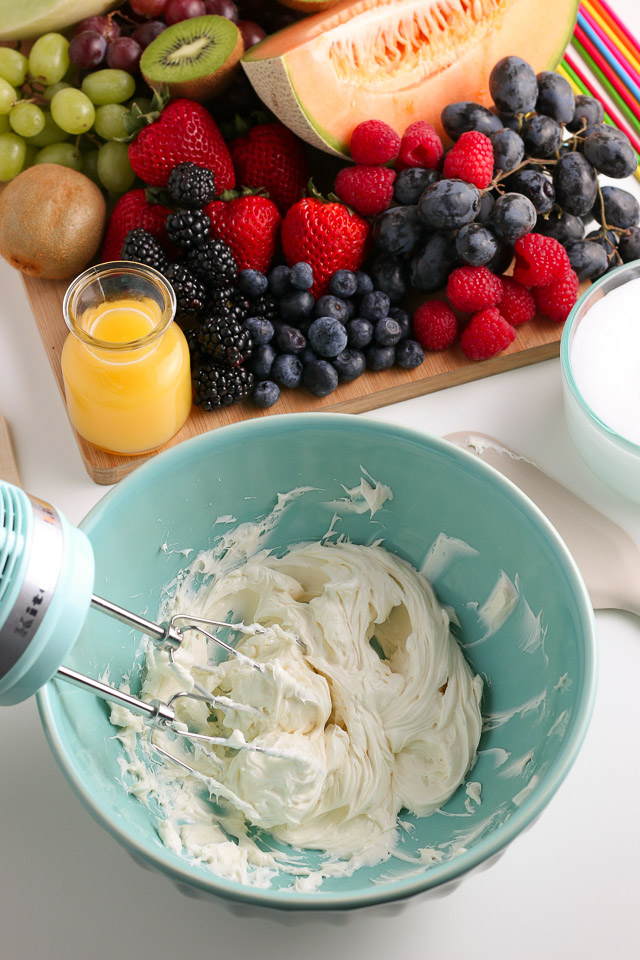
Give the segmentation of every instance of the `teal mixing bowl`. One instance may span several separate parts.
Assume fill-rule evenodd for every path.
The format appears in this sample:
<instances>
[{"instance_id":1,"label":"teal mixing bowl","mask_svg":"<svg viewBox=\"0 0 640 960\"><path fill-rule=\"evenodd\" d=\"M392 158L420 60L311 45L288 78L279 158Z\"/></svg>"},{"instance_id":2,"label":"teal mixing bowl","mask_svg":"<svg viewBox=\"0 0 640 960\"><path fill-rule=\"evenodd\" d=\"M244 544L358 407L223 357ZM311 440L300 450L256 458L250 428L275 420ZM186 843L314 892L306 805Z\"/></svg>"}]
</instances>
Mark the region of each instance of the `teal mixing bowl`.
<instances>
[{"instance_id":1,"label":"teal mixing bowl","mask_svg":"<svg viewBox=\"0 0 640 960\"><path fill-rule=\"evenodd\" d=\"M97 556L95 593L142 614L157 616L162 589L187 565L184 549L207 549L227 526L214 525L217 518L232 516L239 523L263 517L273 509L277 494L302 486L314 488L288 505L268 542L276 551L291 543L322 538L338 509L340 531L359 544L378 540L419 569L429 556L428 572L441 602L453 609L460 625L454 629L472 666L484 679L483 730L476 764L441 812L422 818L401 814L412 827L402 833L402 852L411 856L424 847L438 849L441 860L427 867L397 857L342 879L327 879L316 891L295 892L289 876L278 877L268 890L221 879L205 864L191 861L161 844L152 811L124 790L119 760L123 752L103 701L54 679L38 695L42 719L55 756L84 805L135 857L169 875L173 880L242 904L296 910L340 910L395 901L427 892L437 896L473 869L490 862L541 813L569 771L586 733L597 680L593 613L583 581L563 542L539 510L510 482L466 451L420 432L351 415L307 414L269 417L219 429L178 446L149 461L108 492L82 523ZM139 639L122 625L92 610L65 665L116 684L131 674ZM393 495L373 517L330 505L362 481L363 471L393 489Z\"/></svg>"}]
</instances>

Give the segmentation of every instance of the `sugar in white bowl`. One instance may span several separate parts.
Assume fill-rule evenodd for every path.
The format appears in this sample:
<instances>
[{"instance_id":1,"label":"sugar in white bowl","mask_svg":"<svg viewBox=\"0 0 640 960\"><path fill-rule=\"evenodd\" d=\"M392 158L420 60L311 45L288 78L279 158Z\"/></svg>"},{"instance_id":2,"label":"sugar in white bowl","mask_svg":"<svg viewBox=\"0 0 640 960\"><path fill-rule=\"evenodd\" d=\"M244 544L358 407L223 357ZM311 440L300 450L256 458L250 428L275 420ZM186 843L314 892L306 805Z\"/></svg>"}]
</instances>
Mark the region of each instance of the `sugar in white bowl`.
<instances>
[{"instance_id":1,"label":"sugar in white bowl","mask_svg":"<svg viewBox=\"0 0 640 960\"><path fill-rule=\"evenodd\" d=\"M635 261L603 277L582 296L574 308L563 330L561 353L565 414L569 431L576 446L586 462L601 479L630 499L640 503L640 261Z\"/></svg>"}]
</instances>

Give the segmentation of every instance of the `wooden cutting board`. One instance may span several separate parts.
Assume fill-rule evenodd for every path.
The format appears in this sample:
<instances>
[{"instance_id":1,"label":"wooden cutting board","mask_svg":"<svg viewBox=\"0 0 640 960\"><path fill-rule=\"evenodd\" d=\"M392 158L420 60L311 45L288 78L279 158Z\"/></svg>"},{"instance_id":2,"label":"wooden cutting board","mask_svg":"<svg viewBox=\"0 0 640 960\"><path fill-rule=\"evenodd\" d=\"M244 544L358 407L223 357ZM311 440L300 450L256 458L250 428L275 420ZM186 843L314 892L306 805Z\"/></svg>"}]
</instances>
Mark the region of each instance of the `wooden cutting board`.
<instances>
[{"instance_id":1,"label":"wooden cutting board","mask_svg":"<svg viewBox=\"0 0 640 960\"><path fill-rule=\"evenodd\" d=\"M358 413L558 356L562 325L542 317L518 327L516 339L505 352L489 360L478 362L468 361L458 344L446 351L429 353L421 367L407 372L398 368L376 373L368 372L353 382L339 386L335 392L324 398L316 398L303 389L282 391L280 402L268 410L259 409L248 400L236 405L207 413L194 406L187 421L181 430L163 449L173 446L187 439L225 425L256 417L293 412L326 411ZM24 276L24 284L45 349L59 387L64 397L61 363L61 351L67 332L62 313L62 303L67 282L40 280ZM100 450L75 433L76 439L88 474L97 484L113 484L159 451L139 456L119 456Z\"/></svg>"}]
</instances>

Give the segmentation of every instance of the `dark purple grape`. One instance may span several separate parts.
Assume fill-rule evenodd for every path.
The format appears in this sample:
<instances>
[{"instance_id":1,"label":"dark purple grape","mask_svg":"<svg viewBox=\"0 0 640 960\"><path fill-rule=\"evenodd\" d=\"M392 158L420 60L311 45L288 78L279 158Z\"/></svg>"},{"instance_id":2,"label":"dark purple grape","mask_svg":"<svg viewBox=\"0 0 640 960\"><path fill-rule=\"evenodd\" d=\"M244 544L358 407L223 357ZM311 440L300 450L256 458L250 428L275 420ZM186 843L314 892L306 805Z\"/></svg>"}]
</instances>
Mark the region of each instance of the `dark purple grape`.
<instances>
[{"instance_id":1,"label":"dark purple grape","mask_svg":"<svg viewBox=\"0 0 640 960\"><path fill-rule=\"evenodd\" d=\"M501 129L502 124L498 117L485 107L474 102L462 101L449 104L444 108L441 114L441 121L447 136L456 142L463 133L471 131L478 131L488 135Z\"/></svg>"},{"instance_id":2,"label":"dark purple grape","mask_svg":"<svg viewBox=\"0 0 640 960\"><path fill-rule=\"evenodd\" d=\"M582 145L582 151L587 160L601 173L607 176L618 179L624 178L633 174L638 165L637 155L627 138L620 138L620 131L613 132L613 128L603 125L603 128L586 137Z\"/></svg>"},{"instance_id":3,"label":"dark purple grape","mask_svg":"<svg viewBox=\"0 0 640 960\"><path fill-rule=\"evenodd\" d=\"M86 18L78 23L74 28L74 33L78 34L85 31L93 31L104 37L108 42L119 37L121 32L120 27L111 16L99 16L97 15Z\"/></svg>"},{"instance_id":4,"label":"dark purple grape","mask_svg":"<svg viewBox=\"0 0 640 960\"><path fill-rule=\"evenodd\" d=\"M595 280L606 272L609 266L605 250L597 243L586 240L581 240L568 245L566 249L572 268L576 273L580 281L587 279Z\"/></svg>"},{"instance_id":5,"label":"dark purple grape","mask_svg":"<svg viewBox=\"0 0 640 960\"><path fill-rule=\"evenodd\" d=\"M604 116L604 111L601 102L593 97L580 94L575 97L575 107L573 117L567 124L567 129L572 132L576 132L589 125L602 123Z\"/></svg>"},{"instance_id":6,"label":"dark purple grape","mask_svg":"<svg viewBox=\"0 0 640 960\"><path fill-rule=\"evenodd\" d=\"M563 210L576 216L583 216L591 211L597 195L598 182L596 172L593 167L581 153L571 152L561 157L554 166L553 181L556 194L556 200Z\"/></svg>"},{"instance_id":7,"label":"dark purple grape","mask_svg":"<svg viewBox=\"0 0 640 960\"><path fill-rule=\"evenodd\" d=\"M493 232L481 224L475 222L464 226L458 231L455 242L458 255L463 262L471 266L481 266L486 264L497 254L498 242Z\"/></svg>"},{"instance_id":8,"label":"dark purple grape","mask_svg":"<svg viewBox=\"0 0 640 960\"><path fill-rule=\"evenodd\" d=\"M142 47L131 37L120 37L108 44L106 55L106 61L109 68L122 70L132 74L137 73L140 58L142 53Z\"/></svg>"},{"instance_id":9,"label":"dark purple grape","mask_svg":"<svg viewBox=\"0 0 640 960\"><path fill-rule=\"evenodd\" d=\"M260 42L266 37L266 31L258 24L249 20L238 20L237 26L242 36L245 50Z\"/></svg>"},{"instance_id":10,"label":"dark purple grape","mask_svg":"<svg viewBox=\"0 0 640 960\"><path fill-rule=\"evenodd\" d=\"M524 156L524 144L522 138L513 130L504 128L489 135L494 150L494 173L511 171L520 164Z\"/></svg>"},{"instance_id":11,"label":"dark purple grape","mask_svg":"<svg viewBox=\"0 0 640 960\"><path fill-rule=\"evenodd\" d=\"M131 36L134 41L144 50L155 38L168 27L164 22L156 20L151 20L143 23L136 27Z\"/></svg>"},{"instance_id":12,"label":"dark purple grape","mask_svg":"<svg viewBox=\"0 0 640 960\"><path fill-rule=\"evenodd\" d=\"M618 250L621 258L625 263L636 259L640 259L640 227L635 226L629 229L625 234L621 236Z\"/></svg>"},{"instance_id":13,"label":"dark purple grape","mask_svg":"<svg viewBox=\"0 0 640 960\"><path fill-rule=\"evenodd\" d=\"M575 98L572 88L566 79L556 72L550 71L543 71L537 74L538 94L535 108L537 113L551 118L561 124L567 124L572 120L575 110Z\"/></svg>"},{"instance_id":14,"label":"dark purple grape","mask_svg":"<svg viewBox=\"0 0 640 960\"><path fill-rule=\"evenodd\" d=\"M519 193L506 193L497 199L490 214L488 223L499 238L507 242L512 243L532 230L536 222L537 215L533 203L526 197Z\"/></svg>"},{"instance_id":15,"label":"dark purple grape","mask_svg":"<svg viewBox=\"0 0 640 960\"><path fill-rule=\"evenodd\" d=\"M565 246L570 243L584 239L585 226L581 218L560 210L556 209L550 212L548 216L539 216L536 223L535 232L552 237Z\"/></svg>"},{"instance_id":16,"label":"dark purple grape","mask_svg":"<svg viewBox=\"0 0 640 960\"><path fill-rule=\"evenodd\" d=\"M237 23L239 18L239 13L236 4L231 0L204 0L204 3L207 15L218 15Z\"/></svg>"},{"instance_id":17,"label":"dark purple grape","mask_svg":"<svg viewBox=\"0 0 640 960\"><path fill-rule=\"evenodd\" d=\"M494 256L486 265L491 272L498 275L503 274L511 264L514 256L514 245L504 241L499 241L498 250Z\"/></svg>"},{"instance_id":18,"label":"dark purple grape","mask_svg":"<svg viewBox=\"0 0 640 960\"><path fill-rule=\"evenodd\" d=\"M481 196L479 209L476 218L476 222L483 224L487 222L495 202L495 197L490 193L485 193Z\"/></svg>"},{"instance_id":19,"label":"dark purple grape","mask_svg":"<svg viewBox=\"0 0 640 960\"><path fill-rule=\"evenodd\" d=\"M629 192L614 186L603 186L601 190L602 198L602 205L598 197L593 207L592 214L597 223L603 223L603 212L602 207L604 207L604 219L609 226L625 229L637 226L640 218L640 206L636 198Z\"/></svg>"},{"instance_id":20,"label":"dark purple grape","mask_svg":"<svg viewBox=\"0 0 640 960\"><path fill-rule=\"evenodd\" d=\"M445 235L435 233L431 236L415 251L410 263L410 274L412 286L416 289L423 292L434 292L445 286L449 275L454 266L458 264L458 257L454 241Z\"/></svg>"},{"instance_id":21,"label":"dark purple grape","mask_svg":"<svg viewBox=\"0 0 640 960\"><path fill-rule=\"evenodd\" d=\"M603 227L592 231L588 234L585 239L590 242L596 243L604 249L607 259L609 269L613 267L622 265L623 261L617 249L619 240L619 235L615 232L611 230L604 231Z\"/></svg>"},{"instance_id":22,"label":"dark purple grape","mask_svg":"<svg viewBox=\"0 0 640 960\"><path fill-rule=\"evenodd\" d=\"M480 202L480 193L474 185L458 180L446 179L438 182L427 189L422 196L417 206L418 212L425 222L435 229L457 229L474 220L479 210Z\"/></svg>"},{"instance_id":23,"label":"dark purple grape","mask_svg":"<svg viewBox=\"0 0 640 960\"><path fill-rule=\"evenodd\" d=\"M107 42L103 36L92 30L85 30L75 35L69 43L68 52L70 62L82 70L90 70L98 66L103 62L107 48Z\"/></svg>"},{"instance_id":24,"label":"dark purple grape","mask_svg":"<svg viewBox=\"0 0 640 960\"><path fill-rule=\"evenodd\" d=\"M380 250L394 254L408 253L413 249L422 237L425 227L416 207L412 205L391 208L378 215L372 224L371 238L374 245Z\"/></svg>"},{"instance_id":25,"label":"dark purple grape","mask_svg":"<svg viewBox=\"0 0 640 960\"><path fill-rule=\"evenodd\" d=\"M550 117L539 115L532 115L524 120L522 127L521 134L528 155L537 158L547 158L553 156L560 147L562 140L562 127L558 122Z\"/></svg>"},{"instance_id":26,"label":"dark purple grape","mask_svg":"<svg viewBox=\"0 0 640 960\"><path fill-rule=\"evenodd\" d=\"M536 76L530 65L517 56L507 56L499 61L492 69L489 79L489 85L491 96L499 111L504 113L519 114L526 114L534 110L538 94L538 89Z\"/></svg>"},{"instance_id":27,"label":"dark purple grape","mask_svg":"<svg viewBox=\"0 0 640 960\"><path fill-rule=\"evenodd\" d=\"M398 203L404 205L416 205L424 190L440 179L440 175L437 170L418 167L410 167L398 172L394 184L394 200Z\"/></svg>"},{"instance_id":28,"label":"dark purple grape","mask_svg":"<svg viewBox=\"0 0 640 960\"><path fill-rule=\"evenodd\" d=\"M529 169L521 169L508 178L506 184L509 190L525 195L533 204L538 215L550 212L555 200L555 191L551 179L539 170Z\"/></svg>"}]
</instances>

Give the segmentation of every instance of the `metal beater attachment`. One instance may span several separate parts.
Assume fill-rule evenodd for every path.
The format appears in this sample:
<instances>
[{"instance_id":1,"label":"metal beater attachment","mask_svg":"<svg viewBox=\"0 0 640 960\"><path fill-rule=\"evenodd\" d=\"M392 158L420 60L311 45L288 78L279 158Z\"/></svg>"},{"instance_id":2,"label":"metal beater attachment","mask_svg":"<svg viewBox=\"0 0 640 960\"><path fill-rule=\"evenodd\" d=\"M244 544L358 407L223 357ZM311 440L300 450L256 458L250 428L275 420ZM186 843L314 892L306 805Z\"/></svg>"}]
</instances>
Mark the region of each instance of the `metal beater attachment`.
<instances>
[{"instance_id":1,"label":"metal beater attachment","mask_svg":"<svg viewBox=\"0 0 640 960\"><path fill-rule=\"evenodd\" d=\"M213 695L196 682L193 690L177 693L166 703L145 701L61 665L84 625L90 606L143 633L169 652L171 662L187 631L197 630L227 653L264 674L265 666L243 654L207 628L215 627L253 634L244 624L229 624L221 621L177 615L167 623L158 624L93 594L95 564L92 547L84 532L73 526L50 504L30 496L14 485L0 480L0 705L10 705L28 698L55 676L142 716L152 725L193 743L271 753L238 737L222 738L188 731L176 717L173 704L183 697L207 702L214 709L259 713L254 707ZM188 765L153 743L159 753L189 769Z\"/></svg>"}]
</instances>

